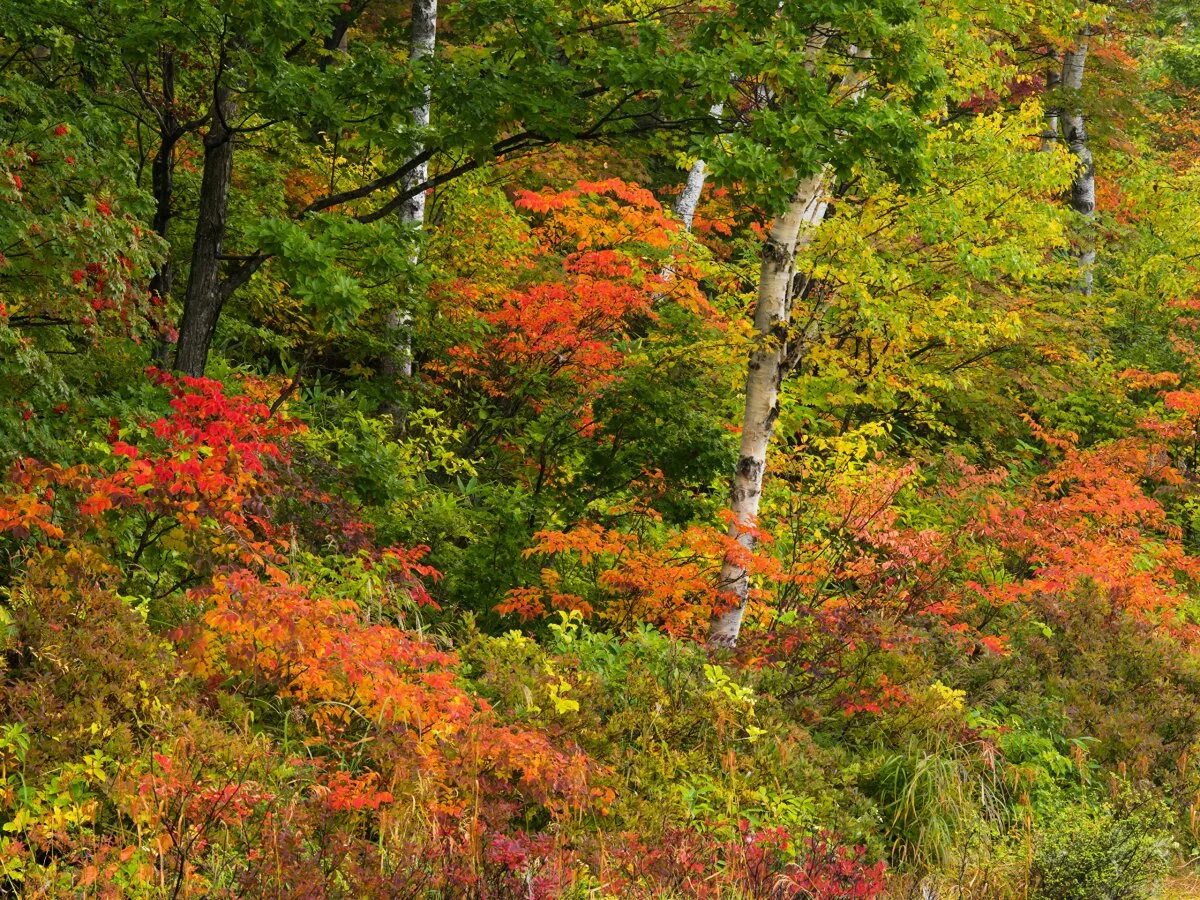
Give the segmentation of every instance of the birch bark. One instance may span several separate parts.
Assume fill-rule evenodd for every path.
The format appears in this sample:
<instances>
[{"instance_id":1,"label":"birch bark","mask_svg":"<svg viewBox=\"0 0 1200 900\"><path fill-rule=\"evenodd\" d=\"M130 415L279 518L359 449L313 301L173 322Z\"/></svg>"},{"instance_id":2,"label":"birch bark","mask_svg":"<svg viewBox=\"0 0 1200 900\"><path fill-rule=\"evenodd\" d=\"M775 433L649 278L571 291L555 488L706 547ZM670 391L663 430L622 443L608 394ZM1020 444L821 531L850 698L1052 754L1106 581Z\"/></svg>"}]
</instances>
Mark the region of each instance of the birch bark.
<instances>
[{"instance_id":1,"label":"birch bark","mask_svg":"<svg viewBox=\"0 0 1200 900\"><path fill-rule=\"evenodd\" d=\"M394 344L382 365L385 374L411 377L413 370L413 356L411 338L412 316L408 310L396 308L388 313L385 325ZM438 0L413 0L411 11L410 58L414 63L432 57L435 52L438 10ZM425 191L418 191L400 208L400 220L419 229L424 227L426 202ZM413 123L421 134L430 125L431 87L426 83L423 102L412 110ZM422 160L405 179L406 189L422 184L428 179L428 163ZM419 143L414 150L414 156L420 155L425 148ZM411 261L415 264L418 260L420 250L414 250Z\"/></svg>"},{"instance_id":2,"label":"birch bark","mask_svg":"<svg viewBox=\"0 0 1200 900\"><path fill-rule=\"evenodd\" d=\"M786 209L773 223L763 249L754 324L756 335L749 357L739 457L731 483L730 508L733 516L729 534L748 552L757 544L755 532L770 442L779 413L779 396L783 378L801 359L818 334L828 301L817 307L798 334L794 334L793 305L797 283L795 268L796 252L811 242L815 230L825 218L834 178L829 167L801 182ZM736 559L727 557L722 566L719 585L732 596L734 604L729 610L712 618L707 643L714 648L732 648L737 644L749 594L749 572ZM868 79L860 73L852 73L840 80L844 100L856 101L865 91ZM825 35L819 34L809 49L813 57L825 46ZM851 56L859 56L858 48L850 47Z\"/></svg>"},{"instance_id":3,"label":"birch bark","mask_svg":"<svg viewBox=\"0 0 1200 900\"><path fill-rule=\"evenodd\" d=\"M779 391L788 366L788 338L791 322L796 251L810 242L813 232L825 216L830 177L826 171L802 181L785 212L775 219L763 248L755 320L755 341L749 357L740 451L732 482L730 505L733 516L730 533L746 550L753 550L756 540L752 530L758 515L769 444L779 412ZM721 585L733 595L737 605L712 620L709 636L710 647L732 648L737 642L749 592L749 572L736 560L727 558L720 573Z\"/></svg>"},{"instance_id":4,"label":"birch bark","mask_svg":"<svg viewBox=\"0 0 1200 900\"><path fill-rule=\"evenodd\" d=\"M1069 94L1068 104L1062 115L1063 132L1067 145L1077 161L1077 170L1071 187L1070 202L1072 209L1085 220L1078 257L1080 272L1080 290L1086 296L1091 295L1093 288L1093 270L1096 256L1095 237L1093 227L1095 204L1095 166L1089 144L1081 98L1091 28L1085 28L1074 48L1063 55L1062 86Z\"/></svg>"},{"instance_id":5,"label":"birch bark","mask_svg":"<svg viewBox=\"0 0 1200 900\"><path fill-rule=\"evenodd\" d=\"M705 183L707 171L704 159L697 159L689 170L688 178L683 191L677 199L674 208L675 212L683 223L685 231L691 231L697 206ZM721 102L710 107L710 115L714 118L719 119L723 113L724 106Z\"/></svg>"}]
</instances>

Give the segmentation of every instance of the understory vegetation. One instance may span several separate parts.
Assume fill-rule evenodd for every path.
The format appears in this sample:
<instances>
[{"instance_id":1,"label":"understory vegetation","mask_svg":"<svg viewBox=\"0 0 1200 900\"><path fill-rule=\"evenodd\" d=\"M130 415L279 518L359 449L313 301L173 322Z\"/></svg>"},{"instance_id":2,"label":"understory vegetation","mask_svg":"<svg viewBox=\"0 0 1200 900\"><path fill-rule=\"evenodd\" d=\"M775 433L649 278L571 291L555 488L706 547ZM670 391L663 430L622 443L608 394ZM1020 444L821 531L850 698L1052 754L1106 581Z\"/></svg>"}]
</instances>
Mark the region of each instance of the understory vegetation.
<instances>
[{"instance_id":1,"label":"understory vegetation","mask_svg":"<svg viewBox=\"0 0 1200 900\"><path fill-rule=\"evenodd\" d=\"M0 0L0 894L31 897L916 898L1086 899L1185 896L1200 843L1200 37L1188 3L986 0L783 1L414 0Z\"/></svg>"}]
</instances>

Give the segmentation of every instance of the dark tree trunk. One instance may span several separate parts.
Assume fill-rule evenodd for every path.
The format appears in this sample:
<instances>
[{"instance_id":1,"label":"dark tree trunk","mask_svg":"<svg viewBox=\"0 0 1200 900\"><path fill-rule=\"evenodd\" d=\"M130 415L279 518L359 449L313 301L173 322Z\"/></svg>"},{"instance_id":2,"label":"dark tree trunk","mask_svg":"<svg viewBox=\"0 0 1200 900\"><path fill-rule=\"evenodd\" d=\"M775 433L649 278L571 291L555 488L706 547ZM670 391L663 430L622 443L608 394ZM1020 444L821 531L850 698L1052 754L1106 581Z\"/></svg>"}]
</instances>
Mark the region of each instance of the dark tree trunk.
<instances>
[{"instance_id":1,"label":"dark tree trunk","mask_svg":"<svg viewBox=\"0 0 1200 900\"><path fill-rule=\"evenodd\" d=\"M1049 56L1048 68L1046 74L1045 91L1049 98L1045 112L1045 126L1042 136L1042 150L1047 151L1052 150L1060 138L1060 118L1061 112L1058 105L1059 100L1057 95L1061 85L1061 62L1056 52L1051 52Z\"/></svg>"},{"instance_id":2,"label":"dark tree trunk","mask_svg":"<svg viewBox=\"0 0 1200 900\"><path fill-rule=\"evenodd\" d=\"M176 350L175 367L179 372L198 377L203 375L218 318L227 294L222 283L221 270L222 247L226 228L235 136L227 121L234 113L228 89L217 87L209 128L204 139L204 162L191 264Z\"/></svg>"},{"instance_id":3,"label":"dark tree trunk","mask_svg":"<svg viewBox=\"0 0 1200 900\"><path fill-rule=\"evenodd\" d=\"M174 59L172 52L163 51L161 57L163 107L160 120L160 144L152 164L152 189L155 200L155 211L152 224L154 231L161 237L167 240L173 211L173 182L175 149L182 133L175 110ZM150 283L151 292L164 299L170 296L173 284L173 261L169 252L162 263L152 276Z\"/></svg>"}]
</instances>

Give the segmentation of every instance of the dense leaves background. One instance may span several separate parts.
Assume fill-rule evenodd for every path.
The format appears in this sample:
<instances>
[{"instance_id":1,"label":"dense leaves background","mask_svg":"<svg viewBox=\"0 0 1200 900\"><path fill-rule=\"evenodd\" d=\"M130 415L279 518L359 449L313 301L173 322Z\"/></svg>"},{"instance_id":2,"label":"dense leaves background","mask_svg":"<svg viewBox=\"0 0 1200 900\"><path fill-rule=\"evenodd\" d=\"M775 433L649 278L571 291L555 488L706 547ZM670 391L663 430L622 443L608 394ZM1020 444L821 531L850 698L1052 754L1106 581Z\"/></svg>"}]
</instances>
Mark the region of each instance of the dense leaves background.
<instances>
[{"instance_id":1,"label":"dense leaves background","mask_svg":"<svg viewBox=\"0 0 1200 900\"><path fill-rule=\"evenodd\" d=\"M939 1L867 3L442 0L432 55L409 36L429 5L298 0L0 1L0 892L33 896L1047 898L1185 896L1200 837L1200 494L1200 271L1194 246L1200 207L1199 39L1188 5ZM746 471L747 368L779 351L761 503L749 522L730 509L730 477ZM731 608L731 569L750 585L736 649L708 646L710 621ZM821 211L781 260L774 225L814 183ZM754 325L771 261L785 273L787 316L764 329ZM1083 203L1084 149L1095 159L1095 210ZM1058 77L1087 48L1081 88Z\"/></svg>"}]
</instances>

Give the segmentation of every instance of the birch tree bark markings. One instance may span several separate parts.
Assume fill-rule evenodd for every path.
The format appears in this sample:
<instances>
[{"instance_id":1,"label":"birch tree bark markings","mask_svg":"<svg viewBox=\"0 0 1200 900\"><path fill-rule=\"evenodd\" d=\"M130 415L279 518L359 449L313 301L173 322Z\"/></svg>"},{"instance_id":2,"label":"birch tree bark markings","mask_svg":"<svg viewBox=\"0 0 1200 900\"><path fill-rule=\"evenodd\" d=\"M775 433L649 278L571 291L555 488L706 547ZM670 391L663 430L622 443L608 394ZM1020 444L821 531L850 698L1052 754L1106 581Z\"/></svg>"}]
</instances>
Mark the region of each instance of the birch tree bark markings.
<instances>
[{"instance_id":1,"label":"birch tree bark markings","mask_svg":"<svg viewBox=\"0 0 1200 900\"><path fill-rule=\"evenodd\" d=\"M821 303L797 336L792 309L796 293L795 262L797 251L807 245L826 215L833 174L828 164L820 172L801 181L786 210L773 223L763 248L754 324L756 333L748 364L741 446L730 489L731 535L746 551L752 551L757 543L754 529L758 516L770 442L779 413L779 393L786 373L799 364L818 332L828 301ZM730 593L733 607L712 619L707 643L713 648L731 648L736 645L749 595L749 572L737 559L726 557L720 576L720 586ZM857 100L867 88L866 76L852 72L840 80L847 100ZM828 37L822 34L811 48L812 60L825 45ZM860 49L851 46L850 55L857 58Z\"/></svg>"},{"instance_id":2,"label":"birch tree bark markings","mask_svg":"<svg viewBox=\"0 0 1200 900\"><path fill-rule=\"evenodd\" d=\"M396 307L387 314L386 327L392 343L391 350L382 363L385 374L411 377L413 370L413 355L411 338L412 324L412 312ZM414 63L433 57L436 47L438 0L413 0L411 16L410 59ZM425 190L416 190L400 208L400 220L420 230L424 226L426 202ZM412 110L413 123L420 135L429 128L431 116L431 87L427 82L424 88L423 102ZM422 185L428 180L428 161L422 158L403 181L407 190ZM414 158L422 157L424 146L419 143L415 148ZM415 265L419 259L419 250L414 250L411 260Z\"/></svg>"},{"instance_id":3,"label":"birch tree bark markings","mask_svg":"<svg viewBox=\"0 0 1200 900\"><path fill-rule=\"evenodd\" d=\"M1093 291L1093 271L1096 255L1095 237L1092 225L1095 211L1095 169L1093 156L1089 146L1081 96L1091 29L1085 26L1075 47L1064 54L1061 80L1063 89L1070 93L1062 117L1062 123L1066 144L1077 161L1077 170L1071 187L1070 202L1072 209L1085 220L1078 254L1080 273L1080 291L1088 297Z\"/></svg>"},{"instance_id":4,"label":"birch tree bark markings","mask_svg":"<svg viewBox=\"0 0 1200 900\"><path fill-rule=\"evenodd\" d=\"M769 444L779 412L779 393L789 360L788 339L791 319L796 251L811 240L813 230L821 223L827 208L825 196L830 181L825 171L802 181L786 211L775 219L762 252L757 306L754 321L756 336L748 364L742 435L738 462L732 479L730 505L733 516L730 534L749 552L756 544L753 528L758 515ZM749 593L749 574L737 559L725 559L719 581L731 594L736 605L713 619L708 643L715 648L730 648L736 645Z\"/></svg>"},{"instance_id":5,"label":"birch tree bark markings","mask_svg":"<svg viewBox=\"0 0 1200 900\"><path fill-rule=\"evenodd\" d=\"M682 222L685 231L691 232L696 210L705 184L707 173L706 162L702 159L697 159L690 168L687 181L684 188L674 206L674 210ZM710 109L710 115L717 120L722 116L724 109L724 103L716 103Z\"/></svg>"}]
</instances>

